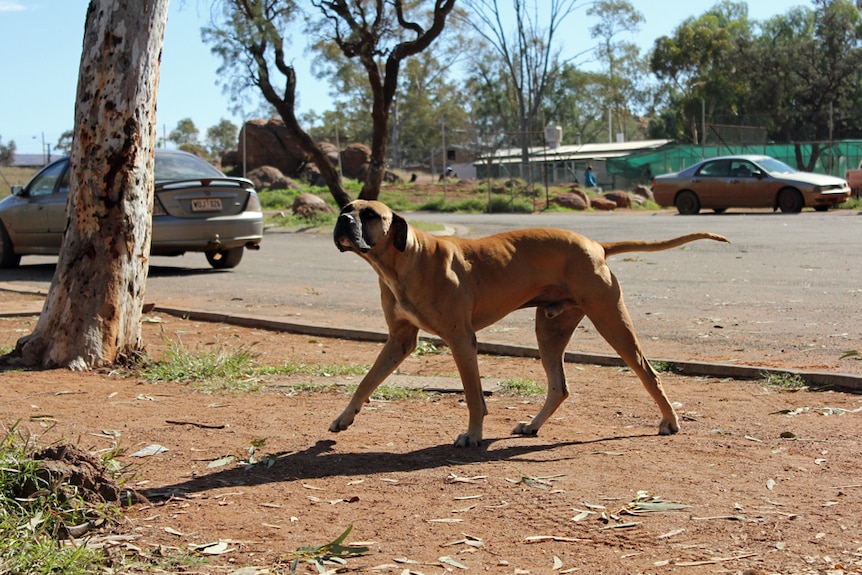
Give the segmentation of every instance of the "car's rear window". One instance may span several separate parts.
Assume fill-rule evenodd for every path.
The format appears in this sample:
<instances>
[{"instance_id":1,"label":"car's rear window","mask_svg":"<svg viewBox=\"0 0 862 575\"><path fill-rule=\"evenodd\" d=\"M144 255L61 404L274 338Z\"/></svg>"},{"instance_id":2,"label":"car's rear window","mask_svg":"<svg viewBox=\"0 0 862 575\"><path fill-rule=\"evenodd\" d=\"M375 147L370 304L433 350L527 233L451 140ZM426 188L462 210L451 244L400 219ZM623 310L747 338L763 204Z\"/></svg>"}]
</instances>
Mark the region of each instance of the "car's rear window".
<instances>
[{"instance_id":1,"label":"car's rear window","mask_svg":"<svg viewBox=\"0 0 862 575\"><path fill-rule=\"evenodd\" d=\"M155 180L159 182L163 181L192 179L206 177L223 177L222 173L205 161L193 156L164 154L157 155L155 161Z\"/></svg>"}]
</instances>

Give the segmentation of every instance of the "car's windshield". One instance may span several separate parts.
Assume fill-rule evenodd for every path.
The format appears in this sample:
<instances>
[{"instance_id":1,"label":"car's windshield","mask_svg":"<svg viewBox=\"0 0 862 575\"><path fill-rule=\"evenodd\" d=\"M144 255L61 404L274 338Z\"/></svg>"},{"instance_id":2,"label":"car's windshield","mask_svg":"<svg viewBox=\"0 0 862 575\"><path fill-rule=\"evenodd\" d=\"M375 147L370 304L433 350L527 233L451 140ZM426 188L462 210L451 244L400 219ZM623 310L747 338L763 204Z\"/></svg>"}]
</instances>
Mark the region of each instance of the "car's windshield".
<instances>
[{"instance_id":1,"label":"car's windshield","mask_svg":"<svg viewBox=\"0 0 862 575\"><path fill-rule=\"evenodd\" d=\"M757 159L757 163L769 173L772 174L787 174L794 173L798 171L785 163L773 158Z\"/></svg>"},{"instance_id":2,"label":"car's windshield","mask_svg":"<svg viewBox=\"0 0 862 575\"><path fill-rule=\"evenodd\" d=\"M171 180L179 180L192 179L204 177L223 177L223 174L214 167L205 161L194 156L179 154L157 154L155 161L155 181L159 182Z\"/></svg>"}]
</instances>

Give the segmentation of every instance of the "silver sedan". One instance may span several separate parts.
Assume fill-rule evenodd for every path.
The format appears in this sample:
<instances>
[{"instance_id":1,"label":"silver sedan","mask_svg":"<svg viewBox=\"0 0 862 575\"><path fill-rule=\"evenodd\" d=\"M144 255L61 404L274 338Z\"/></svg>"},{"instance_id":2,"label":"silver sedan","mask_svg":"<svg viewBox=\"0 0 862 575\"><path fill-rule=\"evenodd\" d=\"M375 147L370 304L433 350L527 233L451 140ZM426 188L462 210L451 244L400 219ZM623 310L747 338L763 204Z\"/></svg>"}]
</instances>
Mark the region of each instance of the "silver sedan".
<instances>
[{"instance_id":1,"label":"silver sedan","mask_svg":"<svg viewBox=\"0 0 862 575\"><path fill-rule=\"evenodd\" d=\"M187 252L203 252L211 266L217 269L233 268L240 263L245 249L258 249L263 236L263 216L259 200L251 182L247 179L228 177L207 162L189 153L169 150L155 150L155 191L151 248L151 255L177 256ZM0 268L17 267L23 254L55 255L59 253L66 221L65 213L69 188L69 157L64 157L46 166L25 186L13 186L12 194L0 201Z\"/></svg>"}]
</instances>

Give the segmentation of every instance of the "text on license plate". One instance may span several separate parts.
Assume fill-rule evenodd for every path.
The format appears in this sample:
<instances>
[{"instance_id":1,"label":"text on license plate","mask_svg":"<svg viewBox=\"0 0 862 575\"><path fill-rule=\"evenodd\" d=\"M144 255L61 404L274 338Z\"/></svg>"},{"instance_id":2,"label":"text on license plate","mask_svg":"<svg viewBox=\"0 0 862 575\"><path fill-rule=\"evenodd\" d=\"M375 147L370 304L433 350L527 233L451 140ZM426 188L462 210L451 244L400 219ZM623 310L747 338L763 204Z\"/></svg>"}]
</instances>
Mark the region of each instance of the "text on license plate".
<instances>
[{"instance_id":1,"label":"text on license plate","mask_svg":"<svg viewBox=\"0 0 862 575\"><path fill-rule=\"evenodd\" d=\"M203 198L199 199L191 199L191 207L192 211L220 211L222 208L222 203L220 198Z\"/></svg>"}]
</instances>

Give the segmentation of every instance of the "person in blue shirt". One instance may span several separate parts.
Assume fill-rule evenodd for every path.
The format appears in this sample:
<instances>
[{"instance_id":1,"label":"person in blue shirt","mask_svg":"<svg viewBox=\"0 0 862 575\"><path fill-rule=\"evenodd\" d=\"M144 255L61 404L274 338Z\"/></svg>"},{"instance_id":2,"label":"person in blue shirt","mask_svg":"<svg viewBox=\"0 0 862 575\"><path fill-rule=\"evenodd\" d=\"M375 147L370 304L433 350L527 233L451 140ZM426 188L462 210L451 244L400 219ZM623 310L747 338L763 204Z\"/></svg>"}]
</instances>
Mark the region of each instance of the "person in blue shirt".
<instances>
[{"instance_id":1,"label":"person in blue shirt","mask_svg":"<svg viewBox=\"0 0 862 575\"><path fill-rule=\"evenodd\" d=\"M584 176L585 180L585 185L590 188L594 188L597 187L597 183L591 167L589 164L586 168Z\"/></svg>"}]
</instances>

